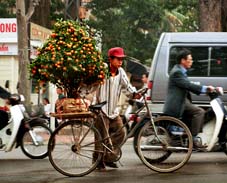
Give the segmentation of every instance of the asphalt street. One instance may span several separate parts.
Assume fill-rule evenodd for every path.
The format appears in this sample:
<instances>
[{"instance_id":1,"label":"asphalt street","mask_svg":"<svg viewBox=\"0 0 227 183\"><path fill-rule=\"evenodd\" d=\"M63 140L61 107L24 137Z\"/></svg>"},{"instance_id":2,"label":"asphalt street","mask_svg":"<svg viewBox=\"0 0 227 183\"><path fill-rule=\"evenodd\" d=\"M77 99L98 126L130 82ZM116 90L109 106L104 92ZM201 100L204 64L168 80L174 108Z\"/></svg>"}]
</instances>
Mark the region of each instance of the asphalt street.
<instances>
[{"instance_id":1,"label":"asphalt street","mask_svg":"<svg viewBox=\"0 0 227 183\"><path fill-rule=\"evenodd\" d=\"M18 149L8 153L0 151L0 183L96 183L100 182L105 183L105 182L112 183L152 183L165 183L169 182L176 183L200 183L204 182L209 183L227 183L227 157L223 152L197 153L193 153L189 162L182 168L176 172L164 174L157 173L149 169L144 165L141 162L133 150L131 142L127 142L123 148L123 155L121 161L122 166L117 169L108 169L104 172L95 171L86 176L77 178L71 178L63 176L54 169L49 162L48 158L40 160L33 160L28 158Z\"/></svg>"}]
</instances>

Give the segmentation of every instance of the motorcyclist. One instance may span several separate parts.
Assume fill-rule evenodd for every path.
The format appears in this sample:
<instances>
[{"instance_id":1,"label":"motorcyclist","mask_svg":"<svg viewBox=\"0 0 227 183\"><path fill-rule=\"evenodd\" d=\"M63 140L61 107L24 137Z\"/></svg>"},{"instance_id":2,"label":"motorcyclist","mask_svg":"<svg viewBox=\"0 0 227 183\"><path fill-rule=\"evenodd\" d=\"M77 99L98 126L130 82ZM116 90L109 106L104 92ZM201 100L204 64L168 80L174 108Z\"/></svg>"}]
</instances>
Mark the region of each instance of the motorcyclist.
<instances>
[{"instance_id":1,"label":"motorcyclist","mask_svg":"<svg viewBox=\"0 0 227 183\"><path fill-rule=\"evenodd\" d=\"M8 114L5 110L1 110L0 108L0 129L1 129L7 125L8 123ZM10 93L0 86L0 98L5 99L9 99L11 95Z\"/></svg>"}]
</instances>

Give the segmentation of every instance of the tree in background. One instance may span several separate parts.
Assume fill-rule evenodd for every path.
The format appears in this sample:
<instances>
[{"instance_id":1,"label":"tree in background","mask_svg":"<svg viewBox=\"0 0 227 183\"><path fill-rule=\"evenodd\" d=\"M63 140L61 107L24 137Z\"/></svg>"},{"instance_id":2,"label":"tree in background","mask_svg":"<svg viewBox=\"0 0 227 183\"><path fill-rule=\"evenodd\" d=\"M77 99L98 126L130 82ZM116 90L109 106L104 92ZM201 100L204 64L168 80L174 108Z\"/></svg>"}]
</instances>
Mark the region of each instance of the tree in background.
<instances>
[{"instance_id":1,"label":"tree in background","mask_svg":"<svg viewBox=\"0 0 227 183\"><path fill-rule=\"evenodd\" d=\"M101 40L102 50L105 55L110 47L118 46L123 47L126 51L127 55L137 58L142 61L143 61L150 57L154 51L158 37L157 32L155 32L157 26L157 22L161 22L161 15L163 11L158 7L156 1L150 0L141 2L136 0L128 0L122 1L110 0L107 2L103 0L94 0L88 4L92 14L95 18L88 21L89 25L99 31L101 35Z\"/></svg>"},{"instance_id":2,"label":"tree in background","mask_svg":"<svg viewBox=\"0 0 227 183\"><path fill-rule=\"evenodd\" d=\"M40 0L39 4L40 5L35 7L35 10L31 18L31 22L32 22L47 28L51 28L50 11L51 7L50 9L51 0Z\"/></svg>"},{"instance_id":3,"label":"tree in background","mask_svg":"<svg viewBox=\"0 0 227 183\"><path fill-rule=\"evenodd\" d=\"M15 12L16 6L16 0L0 0L0 17L3 18L15 18L16 16Z\"/></svg>"},{"instance_id":4,"label":"tree in background","mask_svg":"<svg viewBox=\"0 0 227 183\"><path fill-rule=\"evenodd\" d=\"M124 47L128 55L136 58L140 60L144 63L152 58L159 38L162 32L213 31L227 31L227 0L148 0L144 1L132 0L107 0L93 0L88 4L88 8L91 9L92 16L88 23L92 27L99 31L101 39L103 53L106 53L108 48L118 45ZM41 0L40 6L36 7L35 12L31 19L31 21L47 28L51 28L57 18L64 18L64 2L61 0ZM15 12L15 0L0 0L0 17L16 17Z\"/></svg>"},{"instance_id":5,"label":"tree in background","mask_svg":"<svg viewBox=\"0 0 227 183\"><path fill-rule=\"evenodd\" d=\"M44 27L51 29L58 18L59 19L64 18L64 14L65 6L64 2L61 0L40 0L39 6L37 6L34 13L31 18L31 22L35 23Z\"/></svg>"},{"instance_id":6,"label":"tree in background","mask_svg":"<svg viewBox=\"0 0 227 183\"><path fill-rule=\"evenodd\" d=\"M227 1L225 0L199 0L199 22L200 26L199 27L199 31L204 32L204 31L209 32L226 32L227 30Z\"/></svg>"},{"instance_id":7,"label":"tree in background","mask_svg":"<svg viewBox=\"0 0 227 183\"><path fill-rule=\"evenodd\" d=\"M210 32L218 32L222 31L222 8L221 8L223 0L199 0L200 8L199 10L200 14L200 31L203 32L205 31Z\"/></svg>"},{"instance_id":8,"label":"tree in background","mask_svg":"<svg viewBox=\"0 0 227 183\"><path fill-rule=\"evenodd\" d=\"M222 19L222 30L223 32L227 32L227 1L222 1L222 17L221 15Z\"/></svg>"},{"instance_id":9,"label":"tree in background","mask_svg":"<svg viewBox=\"0 0 227 183\"><path fill-rule=\"evenodd\" d=\"M40 0L39 5L40 6L36 6L35 11L31 18L31 22L32 22L45 27L48 28L52 28L53 25L58 18L64 18L64 14L65 6L64 2L61 0ZM16 0L0 0L0 17L3 18L16 18ZM30 1L25 1L26 11L28 10L29 4Z\"/></svg>"},{"instance_id":10,"label":"tree in background","mask_svg":"<svg viewBox=\"0 0 227 183\"><path fill-rule=\"evenodd\" d=\"M198 29L197 22L197 15L196 13L197 1L193 0L189 2L185 0L145 0L147 1L129 0L121 1L111 0L107 1L103 0L94 0L87 6L93 11L91 11L93 18L88 21L89 25L99 31L101 36L103 53L105 54L110 47L117 46L121 46L125 48L127 54L132 57L139 59L143 63L152 58L159 37L162 32L185 31L194 31Z\"/></svg>"},{"instance_id":11,"label":"tree in background","mask_svg":"<svg viewBox=\"0 0 227 183\"><path fill-rule=\"evenodd\" d=\"M172 32L181 32L198 31L199 27L198 26L198 10L199 4L198 0L159 0L159 5L164 9L165 13L163 17L162 23L163 25L162 30Z\"/></svg>"}]
</instances>

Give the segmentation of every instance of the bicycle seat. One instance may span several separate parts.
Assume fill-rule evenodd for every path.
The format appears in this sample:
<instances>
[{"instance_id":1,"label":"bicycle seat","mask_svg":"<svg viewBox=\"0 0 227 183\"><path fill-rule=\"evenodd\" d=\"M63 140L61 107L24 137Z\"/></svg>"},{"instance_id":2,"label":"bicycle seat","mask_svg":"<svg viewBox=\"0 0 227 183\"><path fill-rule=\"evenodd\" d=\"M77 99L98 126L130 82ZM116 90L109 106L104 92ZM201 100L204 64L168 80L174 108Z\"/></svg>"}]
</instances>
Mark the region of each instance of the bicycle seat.
<instances>
[{"instance_id":1,"label":"bicycle seat","mask_svg":"<svg viewBox=\"0 0 227 183\"><path fill-rule=\"evenodd\" d=\"M93 105L90 105L89 108L91 110L101 110L101 108L108 102L106 101Z\"/></svg>"}]
</instances>

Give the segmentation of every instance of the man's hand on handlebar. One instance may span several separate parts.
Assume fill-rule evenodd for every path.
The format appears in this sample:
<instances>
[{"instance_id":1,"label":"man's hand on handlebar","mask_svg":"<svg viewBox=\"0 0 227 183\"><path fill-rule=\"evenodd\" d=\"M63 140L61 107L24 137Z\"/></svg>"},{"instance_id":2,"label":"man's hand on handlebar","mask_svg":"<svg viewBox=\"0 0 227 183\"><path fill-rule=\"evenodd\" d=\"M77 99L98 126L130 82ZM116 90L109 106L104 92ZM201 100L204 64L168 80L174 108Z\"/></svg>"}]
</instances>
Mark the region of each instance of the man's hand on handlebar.
<instances>
[{"instance_id":1,"label":"man's hand on handlebar","mask_svg":"<svg viewBox=\"0 0 227 183\"><path fill-rule=\"evenodd\" d=\"M139 99L146 94L148 89L147 88L143 88L137 91L137 92L133 94L133 99Z\"/></svg>"},{"instance_id":2,"label":"man's hand on handlebar","mask_svg":"<svg viewBox=\"0 0 227 183\"><path fill-rule=\"evenodd\" d=\"M134 93L133 95L133 99L139 99L143 96L139 93Z\"/></svg>"}]
</instances>

